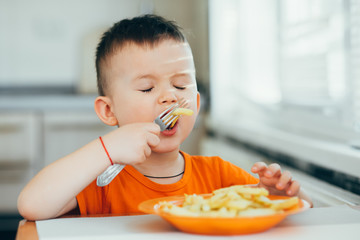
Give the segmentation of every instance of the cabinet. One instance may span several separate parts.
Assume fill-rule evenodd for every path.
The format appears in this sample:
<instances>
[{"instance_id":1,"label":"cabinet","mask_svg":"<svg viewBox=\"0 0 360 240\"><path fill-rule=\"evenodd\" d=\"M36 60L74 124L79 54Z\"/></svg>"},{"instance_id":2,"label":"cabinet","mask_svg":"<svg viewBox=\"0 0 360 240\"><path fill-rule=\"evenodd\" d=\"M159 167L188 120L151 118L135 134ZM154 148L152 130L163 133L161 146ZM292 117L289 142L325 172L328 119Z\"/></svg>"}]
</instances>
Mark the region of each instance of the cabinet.
<instances>
[{"instance_id":1,"label":"cabinet","mask_svg":"<svg viewBox=\"0 0 360 240\"><path fill-rule=\"evenodd\" d=\"M17 212L17 208L16 204L19 193L29 180L40 170L45 166L58 159L74 151L99 136L111 131L114 128L107 126L100 121L92 109L78 110L80 109L51 111L46 109L34 109L25 111L20 110L4 111L0 111L0 190L1 194L0 205L0 213L12 213Z\"/></svg>"},{"instance_id":2,"label":"cabinet","mask_svg":"<svg viewBox=\"0 0 360 240\"><path fill-rule=\"evenodd\" d=\"M26 183L32 176L38 167L38 160L41 154L40 137L38 133L41 131L41 122L38 114L33 112L1 112L0 115L0 190L1 194L0 207L0 212L12 212L16 211L16 200L19 193Z\"/></svg>"},{"instance_id":3,"label":"cabinet","mask_svg":"<svg viewBox=\"0 0 360 240\"><path fill-rule=\"evenodd\" d=\"M39 143L39 137L38 133L40 130L40 125L39 116L35 113L31 112L25 113L16 113L0 113L0 182L12 182L22 178L21 174L36 165L36 160L40 157L39 152L40 148Z\"/></svg>"},{"instance_id":4,"label":"cabinet","mask_svg":"<svg viewBox=\"0 0 360 240\"><path fill-rule=\"evenodd\" d=\"M60 111L58 112L46 112L44 115L44 161L45 159L44 166L56 160L73 152L91 141L108 132L114 129L114 127L107 126L99 120L94 111Z\"/></svg>"}]
</instances>

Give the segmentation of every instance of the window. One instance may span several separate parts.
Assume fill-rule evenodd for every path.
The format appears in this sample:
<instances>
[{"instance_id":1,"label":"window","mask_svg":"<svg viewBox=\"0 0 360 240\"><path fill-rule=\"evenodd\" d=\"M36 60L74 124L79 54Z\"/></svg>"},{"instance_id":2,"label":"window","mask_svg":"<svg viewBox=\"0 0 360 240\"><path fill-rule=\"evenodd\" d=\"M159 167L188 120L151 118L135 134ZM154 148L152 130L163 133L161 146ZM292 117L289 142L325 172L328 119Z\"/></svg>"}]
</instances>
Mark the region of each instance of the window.
<instances>
[{"instance_id":1,"label":"window","mask_svg":"<svg viewBox=\"0 0 360 240\"><path fill-rule=\"evenodd\" d=\"M229 128L246 130L253 129L253 134L262 134L261 125L273 130L280 136L280 132L297 139L296 149L301 144L317 140L322 151L329 149L329 153L334 153L335 149L329 142L338 146L342 145L342 153L354 160L360 161L360 152L354 149L360 145L360 1L353 0L209 0L209 11L210 61L211 105L210 119L217 126L229 126ZM243 131L229 130L240 138L246 138ZM325 162L319 163L335 168L338 164ZM288 148L283 146L278 146L269 140L274 148ZM228 120L230 116L234 119L230 124ZM300 152L310 150L305 148L297 152ZM306 147L314 147L312 143Z\"/></svg>"}]
</instances>

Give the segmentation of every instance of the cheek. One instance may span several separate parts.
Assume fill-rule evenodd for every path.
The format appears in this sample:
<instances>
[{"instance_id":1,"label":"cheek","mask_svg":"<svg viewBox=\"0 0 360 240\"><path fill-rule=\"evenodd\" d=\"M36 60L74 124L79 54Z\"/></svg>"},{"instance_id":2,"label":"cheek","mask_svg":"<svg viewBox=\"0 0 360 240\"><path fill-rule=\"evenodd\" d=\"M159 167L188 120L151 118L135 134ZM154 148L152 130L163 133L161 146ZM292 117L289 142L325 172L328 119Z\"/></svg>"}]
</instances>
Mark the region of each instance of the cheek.
<instances>
[{"instance_id":1,"label":"cheek","mask_svg":"<svg viewBox=\"0 0 360 240\"><path fill-rule=\"evenodd\" d=\"M189 129L191 130L189 131L193 131L192 130L195 125L197 117L197 113L195 111L194 113L189 120L189 126L193 127Z\"/></svg>"},{"instance_id":2,"label":"cheek","mask_svg":"<svg viewBox=\"0 0 360 240\"><path fill-rule=\"evenodd\" d=\"M195 111L197 110L197 92L198 94L196 87L192 88L191 88L183 94L183 98L184 97L189 100L190 108Z\"/></svg>"},{"instance_id":3,"label":"cheek","mask_svg":"<svg viewBox=\"0 0 360 240\"><path fill-rule=\"evenodd\" d=\"M181 130L185 135L190 134L192 130L195 125L197 117L196 106L195 109L192 105L192 110L194 111L193 115L189 116L181 116L181 127L180 125Z\"/></svg>"},{"instance_id":4,"label":"cheek","mask_svg":"<svg viewBox=\"0 0 360 240\"><path fill-rule=\"evenodd\" d=\"M194 111L193 115L191 116L194 118L196 118L197 114L197 108L198 104L197 100L197 96L195 96L191 95L190 101L191 101L190 105L190 109Z\"/></svg>"},{"instance_id":5,"label":"cheek","mask_svg":"<svg viewBox=\"0 0 360 240\"><path fill-rule=\"evenodd\" d=\"M118 120L120 126L127 124L141 122L150 122L154 120L153 117L153 113L152 108L143 104L135 103L124 103L126 104L121 104L122 106L118 108L117 107L118 111L116 111L117 120Z\"/></svg>"}]
</instances>

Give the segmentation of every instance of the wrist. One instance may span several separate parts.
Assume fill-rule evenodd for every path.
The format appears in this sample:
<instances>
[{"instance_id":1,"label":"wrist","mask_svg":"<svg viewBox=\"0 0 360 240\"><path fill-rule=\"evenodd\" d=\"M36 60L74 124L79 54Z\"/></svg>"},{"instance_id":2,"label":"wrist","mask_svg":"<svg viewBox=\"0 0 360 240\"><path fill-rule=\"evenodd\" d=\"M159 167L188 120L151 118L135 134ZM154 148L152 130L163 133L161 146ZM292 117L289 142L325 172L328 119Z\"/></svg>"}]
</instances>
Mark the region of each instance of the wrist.
<instances>
[{"instance_id":1,"label":"wrist","mask_svg":"<svg viewBox=\"0 0 360 240\"><path fill-rule=\"evenodd\" d=\"M103 140L101 136L100 135L99 139L103 148L103 149L106 154L111 165L114 165L114 163L109 153Z\"/></svg>"}]
</instances>

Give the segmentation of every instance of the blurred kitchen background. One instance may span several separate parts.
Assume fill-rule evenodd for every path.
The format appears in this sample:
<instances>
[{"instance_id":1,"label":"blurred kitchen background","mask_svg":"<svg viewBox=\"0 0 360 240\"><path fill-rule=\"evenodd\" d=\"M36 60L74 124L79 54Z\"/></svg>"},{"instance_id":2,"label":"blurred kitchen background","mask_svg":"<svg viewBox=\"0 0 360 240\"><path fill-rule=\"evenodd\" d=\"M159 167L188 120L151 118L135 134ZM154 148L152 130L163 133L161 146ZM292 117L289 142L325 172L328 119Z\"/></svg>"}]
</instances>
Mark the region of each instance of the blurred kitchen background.
<instances>
[{"instance_id":1,"label":"blurred kitchen background","mask_svg":"<svg viewBox=\"0 0 360 240\"><path fill-rule=\"evenodd\" d=\"M190 154L217 155L242 167L248 171L255 161L276 162L293 172L293 176L314 199L315 207L323 207L340 204L360 204L360 0L70 0L0 0L0 238L13 239L18 222L22 218L17 214L16 199L21 189L44 166L84 145L88 142L112 130L99 121L93 109L93 102L96 97L96 78L94 64L95 47L102 32L118 20L146 13L155 13L176 21L182 26L193 51L197 73L198 86L202 97L201 113L193 132L181 148Z\"/></svg>"}]
</instances>

